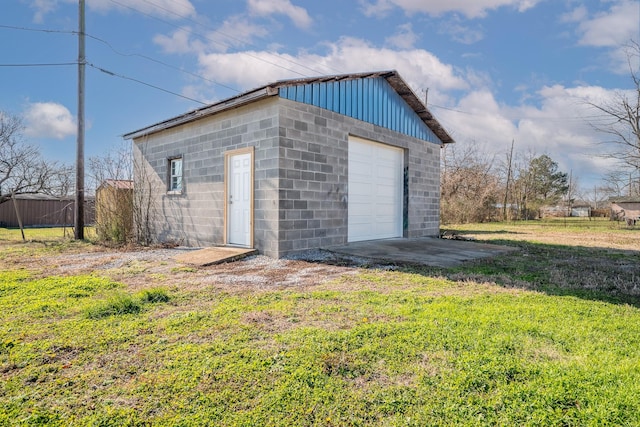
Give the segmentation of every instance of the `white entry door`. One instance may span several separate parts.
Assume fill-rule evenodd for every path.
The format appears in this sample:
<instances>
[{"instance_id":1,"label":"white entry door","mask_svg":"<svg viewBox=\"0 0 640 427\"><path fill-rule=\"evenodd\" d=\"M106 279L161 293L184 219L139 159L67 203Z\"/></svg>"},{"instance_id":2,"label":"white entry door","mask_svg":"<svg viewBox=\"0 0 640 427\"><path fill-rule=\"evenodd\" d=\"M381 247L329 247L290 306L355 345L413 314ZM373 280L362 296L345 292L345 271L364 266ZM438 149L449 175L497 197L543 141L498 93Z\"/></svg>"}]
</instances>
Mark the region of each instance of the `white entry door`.
<instances>
[{"instance_id":1,"label":"white entry door","mask_svg":"<svg viewBox=\"0 0 640 427\"><path fill-rule=\"evenodd\" d=\"M403 162L404 154L402 149L356 137L350 136L348 150L348 241L352 242L368 240L402 237L403 225Z\"/></svg>"},{"instance_id":2,"label":"white entry door","mask_svg":"<svg viewBox=\"0 0 640 427\"><path fill-rule=\"evenodd\" d=\"M228 225L227 234L227 244L250 247L251 246L252 224L252 200L253 196L252 167L252 153L233 154L228 156L228 175L227 198L227 221Z\"/></svg>"}]
</instances>

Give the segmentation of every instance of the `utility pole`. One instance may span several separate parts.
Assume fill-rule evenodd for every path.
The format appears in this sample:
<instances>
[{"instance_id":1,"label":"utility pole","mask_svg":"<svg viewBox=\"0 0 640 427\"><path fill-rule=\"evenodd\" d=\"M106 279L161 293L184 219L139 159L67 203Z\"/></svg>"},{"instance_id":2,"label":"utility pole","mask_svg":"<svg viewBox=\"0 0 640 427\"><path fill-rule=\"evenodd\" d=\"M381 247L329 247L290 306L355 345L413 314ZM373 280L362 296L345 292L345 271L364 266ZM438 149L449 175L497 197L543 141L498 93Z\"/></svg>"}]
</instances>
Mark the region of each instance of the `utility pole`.
<instances>
[{"instance_id":1,"label":"utility pole","mask_svg":"<svg viewBox=\"0 0 640 427\"><path fill-rule=\"evenodd\" d=\"M570 169L569 180L569 184L567 190L567 199L568 205L567 212L567 216L571 217L572 208L573 204L573 200L575 188L572 177L572 169Z\"/></svg>"},{"instance_id":2,"label":"utility pole","mask_svg":"<svg viewBox=\"0 0 640 427\"><path fill-rule=\"evenodd\" d=\"M505 190L505 194L503 202L503 220L505 221L508 219L507 214L507 205L508 201L509 189L511 178L513 150L514 146L514 139L512 139L511 147L510 152L508 156L508 167L506 185ZM510 213L510 208L509 211Z\"/></svg>"},{"instance_id":3,"label":"utility pole","mask_svg":"<svg viewBox=\"0 0 640 427\"><path fill-rule=\"evenodd\" d=\"M75 231L74 236L76 240L84 240L84 234L84 144L85 130L84 115L85 66L86 61L85 54L85 0L79 0L79 21L78 44L78 101L77 124L76 174L75 215Z\"/></svg>"}]
</instances>

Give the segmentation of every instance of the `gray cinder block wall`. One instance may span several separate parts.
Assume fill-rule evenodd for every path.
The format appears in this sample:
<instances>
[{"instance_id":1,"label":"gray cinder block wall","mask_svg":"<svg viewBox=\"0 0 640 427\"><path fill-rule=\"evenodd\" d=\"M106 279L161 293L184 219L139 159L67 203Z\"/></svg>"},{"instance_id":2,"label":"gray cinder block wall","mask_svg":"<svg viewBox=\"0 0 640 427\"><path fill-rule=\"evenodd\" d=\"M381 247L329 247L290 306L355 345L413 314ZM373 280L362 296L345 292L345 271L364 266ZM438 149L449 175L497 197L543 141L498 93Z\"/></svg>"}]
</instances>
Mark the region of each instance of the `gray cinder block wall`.
<instances>
[{"instance_id":1,"label":"gray cinder block wall","mask_svg":"<svg viewBox=\"0 0 640 427\"><path fill-rule=\"evenodd\" d=\"M306 249L338 245L347 243L348 185L348 140L351 135L404 148L408 189L404 237L418 237L435 236L439 234L440 146L414 138L368 123L310 105L280 99L280 112L281 156L280 163L280 244L278 256Z\"/></svg>"},{"instance_id":2,"label":"gray cinder block wall","mask_svg":"<svg viewBox=\"0 0 640 427\"><path fill-rule=\"evenodd\" d=\"M406 196L404 237L422 237L439 235L439 179L440 146L313 106L275 97L262 100L135 140L134 145L136 162L145 166L147 173L155 208L151 223L156 240L162 242L170 241L189 246L219 245L224 243L224 155L226 151L254 146L254 247L266 256L278 257L308 249L347 243L348 175L348 141L350 135L405 148ZM168 159L174 156L183 156L183 190L181 194L167 194Z\"/></svg>"}]
</instances>

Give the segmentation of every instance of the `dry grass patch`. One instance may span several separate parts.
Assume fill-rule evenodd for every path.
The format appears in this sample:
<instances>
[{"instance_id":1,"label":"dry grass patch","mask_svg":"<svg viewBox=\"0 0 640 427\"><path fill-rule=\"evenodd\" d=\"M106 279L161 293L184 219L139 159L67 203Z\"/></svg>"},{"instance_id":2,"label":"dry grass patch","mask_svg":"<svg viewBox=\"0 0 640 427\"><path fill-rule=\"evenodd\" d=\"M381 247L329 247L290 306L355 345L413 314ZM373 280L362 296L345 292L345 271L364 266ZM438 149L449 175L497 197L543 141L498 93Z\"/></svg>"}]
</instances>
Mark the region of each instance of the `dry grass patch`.
<instances>
[{"instance_id":1,"label":"dry grass patch","mask_svg":"<svg viewBox=\"0 0 640 427\"><path fill-rule=\"evenodd\" d=\"M504 223L469 224L448 226L447 228L461 235L483 241L499 241L530 242L547 244L599 248L611 250L640 250L640 227L629 228L619 223L600 218L590 220L583 218L572 218L568 219L558 219Z\"/></svg>"}]
</instances>

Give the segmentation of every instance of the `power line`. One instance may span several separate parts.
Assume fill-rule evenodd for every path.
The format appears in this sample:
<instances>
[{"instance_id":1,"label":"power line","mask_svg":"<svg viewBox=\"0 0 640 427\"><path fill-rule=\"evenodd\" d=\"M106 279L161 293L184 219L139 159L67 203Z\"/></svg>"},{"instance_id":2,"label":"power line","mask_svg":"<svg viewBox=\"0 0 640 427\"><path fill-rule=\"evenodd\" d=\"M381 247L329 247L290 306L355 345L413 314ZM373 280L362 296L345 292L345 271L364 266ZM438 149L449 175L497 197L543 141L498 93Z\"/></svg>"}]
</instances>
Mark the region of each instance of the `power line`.
<instances>
[{"instance_id":1,"label":"power line","mask_svg":"<svg viewBox=\"0 0 640 427\"><path fill-rule=\"evenodd\" d=\"M149 0L142 0L144 2L184 20L189 21L197 25L204 27L204 25L192 19L187 16L181 15L160 5ZM292 64L306 69L315 73L322 74L324 73L299 62L277 56L268 52L265 53L275 57L280 60L283 60ZM221 31L217 29L209 29L213 32L233 40L250 45L253 45L239 38ZM336 72L342 72L325 64L318 64L326 68ZM221 43L217 42L225 47L229 47ZM216 41L209 38L207 38L215 43ZM109 0L113 2L115 0Z\"/></svg>"},{"instance_id":2,"label":"power line","mask_svg":"<svg viewBox=\"0 0 640 427\"><path fill-rule=\"evenodd\" d=\"M205 77L199 74L193 73L180 68L162 61L149 56L143 54L133 53L126 53L119 51L112 46L109 42L99 37L88 34L86 34L87 37L102 43L109 47L113 52L121 56L126 57L138 57L164 66L175 70L198 78L233 91L238 93L242 92L240 90L216 81Z\"/></svg>"},{"instance_id":3,"label":"power line","mask_svg":"<svg viewBox=\"0 0 640 427\"><path fill-rule=\"evenodd\" d=\"M433 107L443 109L449 111L455 112L468 115L477 115L477 114L460 110L442 106L437 105L433 104L429 104L429 107Z\"/></svg>"},{"instance_id":4,"label":"power line","mask_svg":"<svg viewBox=\"0 0 640 427\"><path fill-rule=\"evenodd\" d=\"M102 43L109 47L114 53L124 57L139 57L144 59L164 66L183 73L196 77L213 84L220 86L238 93L242 92L235 88L205 77L199 74L193 73L167 63L144 54L132 53L125 53L118 50L110 43L108 41L96 36L86 33L85 36ZM25 31L49 33L56 33L74 35L78 35L78 31L73 31L33 28L20 26L4 25L0 25L0 28ZM73 65L77 65L77 61L73 63L54 63L48 64L44 63L40 64L0 64L3 67L16 67L39 66Z\"/></svg>"},{"instance_id":5,"label":"power line","mask_svg":"<svg viewBox=\"0 0 640 427\"><path fill-rule=\"evenodd\" d=\"M126 8L173 27L200 37L214 43L222 46L226 48L228 46L207 36L190 30L157 17L149 13L144 12L131 6L122 3L116 0L109 0L109 1L122 7ZM259 61L285 70L303 77L310 77L308 75L285 66L246 52L238 52L238 54L246 56ZM264 52L269 56L273 56L278 60L282 60L317 73L322 74L322 72L318 71L299 63L277 56L268 52ZM181 18L195 23L198 25L203 26L187 17L177 14L154 3L151 3L156 7ZM222 33L216 30L212 30L213 32L217 32L231 38L233 38Z\"/></svg>"},{"instance_id":6,"label":"power line","mask_svg":"<svg viewBox=\"0 0 640 427\"><path fill-rule=\"evenodd\" d=\"M236 89L184 70L179 69L179 68L147 56L139 54L125 54L116 50L109 42L98 37L86 34L86 36L103 43L113 50L116 53L122 56L137 56L145 59L191 75L221 86L234 91L241 92ZM188 97L141 80L115 73L90 63L86 63L91 67L109 75L141 84L203 105L207 105L207 103ZM65 66L78 65L78 61L72 62L50 63L22 63L0 64L0 67L36 67ZM79 31L69 31L46 29L41 29L7 25L0 25L1 28L16 30L49 33L58 33L74 35L78 35Z\"/></svg>"},{"instance_id":7,"label":"power line","mask_svg":"<svg viewBox=\"0 0 640 427\"><path fill-rule=\"evenodd\" d=\"M52 33L71 34L77 34L77 31L57 30L32 28L19 26L5 25L0 25L0 28L11 29L16 30L36 32Z\"/></svg>"},{"instance_id":8,"label":"power line","mask_svg":"<svg viewBox=\"0 0 640 427\"><path fill-rule=\"evenodd\" d=\"M77 65L77 62L67 62L63 63L28 63L6 64L0 64L0 67L39 67L58 66L62 66Z\"/></svg>"},{"instance_id":9,"label":"power line","mask_svg":"<svg viewBox=\"0 0 640 427\"><path fill-rule=\"evenodd\" d=\"M539 117L526 116L511 118L505 117L506 119L511 120L542 120L553 121L576 120L603 120L608 118L608 116L602 115L588 115L584 116L566 116L562 117L558 116L551 117L547 117L537 116ZM490 113L478 113L466 111L433 104L429 104L429 107L433 107L457 113L473 116L479 117L488 115Z\"/></svg>"},{"instance_id":10,"label":"power line","mask_svg":"<svg viewBox=\"0 0 640 427\"><path fill-rule=\"evenodd\" d=\"M132 54L123 53L114 48L108 41L96 36L85 34L88 37L104 44L117 54L126 57L136 56L192 76L236 92L240 94L241 91L235 88L205 77L199 74L193 73L146 55L134 53ZM115 0L110 0L111 2L124 8L126 8L173 27L200 37L227 48L225 44L215 40L205 35L191 31L128 5ZM129 80L199 103L206 105L204 102L182 95L143 81L126 76L120 75L98 67L88 64L97 69L107 74ZM0 28L28 31L50 33L57 33L77 35L78 31L71 31L33 28L19 26L5 25L0 25ZM250 57L257 60L286 70L304 77L308 77L308 75L252 54L245 52L238 52L238 54ZM143 0L147 3L170 14L201 26L203 25L188 17L177 13L162 6L147 0ZM273 56L278 60L282 60L317 73L321 72L303 64L266 52L268 55ZM72 65L77 65L77 61L73 63L47 64L0 64L0 66L13 66L17 67L22 66L35 66ZM241 39L217 30L211 30L230 39L244 42Z\"/></svg>"},{"instance_id":11,"label":"power line","mask_svg":"<svg viewBox=\"0 0 640 427\"><path fill-rule=\"evenodd\" d=\"M101 72L111 76L131 81L153 88L169 94L189 100L203 105L209 105L208 103L192 98L186 96L163 88L134 78L119 74L97 66L91 63L87 63L85 64Z\"/></svg>"},{"instance_id":12,"label":"power line","mask_svg":"<svg viewBox=\"0 0 640 427\"><path fill-rule=\"evenodd\" d=\"M89 66L108 75L132 81L182 98L204 105L208 105L208 103L191 98L149 83L130 77L113 72L97 66L91 63L85 63ZM58 63L41 63L19 64L0 64L0 67L35 67L58 66L63 66L78 65L77 60L76 62ZM236 90L231 88L229 89Z\"/></svg>"}]
</instances>

